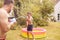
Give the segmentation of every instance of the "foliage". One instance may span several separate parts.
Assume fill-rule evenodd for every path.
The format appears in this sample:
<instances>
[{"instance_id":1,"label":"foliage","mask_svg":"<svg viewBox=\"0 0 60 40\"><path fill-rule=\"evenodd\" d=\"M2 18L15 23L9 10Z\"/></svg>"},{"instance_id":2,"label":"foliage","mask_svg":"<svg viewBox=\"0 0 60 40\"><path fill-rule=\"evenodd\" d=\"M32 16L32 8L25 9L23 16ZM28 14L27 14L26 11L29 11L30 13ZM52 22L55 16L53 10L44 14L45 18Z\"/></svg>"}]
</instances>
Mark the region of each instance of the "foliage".
<instances>
[{"instance_id":1,"label":"foliage","mask_svg":"<svg viewBox=\"0 0 60 40\"><path fill-rule=\"evenodd\" d=\"M1 8L3 4L3 0L0 0L0 8Z\"/></svg>"},{"instance_id":2,"label":"foliage","mask_svg":"<svg viewBox=\"0 0 60 40\"><path fill-rule=\"evenodd\" d=\"M21 17L17 19L18 24L22 26L26 24L26 20L24 16L21 16Z\"/></svg>"},{"instance_id":3,"label":"foliage","mask_svg":"<svg viewBox=\"0 0 60 40\"><path fill-rule=\"evenodd\" d=\"M48 20L49 16L53 11L53 5L52 1L47 0L43 0L41 3L40 0L19 0L21 4L20 7L20 13L18 14L20 18L20 16L26 16L27 12L32 12L32 15L34 19L34 26L43 26L48 25ZM18 19L21 20L17 22L21 22L18 24L22 23L20 24L24 24L23 20L24 21L26 19Z\"/></svg>"}]
</instances>

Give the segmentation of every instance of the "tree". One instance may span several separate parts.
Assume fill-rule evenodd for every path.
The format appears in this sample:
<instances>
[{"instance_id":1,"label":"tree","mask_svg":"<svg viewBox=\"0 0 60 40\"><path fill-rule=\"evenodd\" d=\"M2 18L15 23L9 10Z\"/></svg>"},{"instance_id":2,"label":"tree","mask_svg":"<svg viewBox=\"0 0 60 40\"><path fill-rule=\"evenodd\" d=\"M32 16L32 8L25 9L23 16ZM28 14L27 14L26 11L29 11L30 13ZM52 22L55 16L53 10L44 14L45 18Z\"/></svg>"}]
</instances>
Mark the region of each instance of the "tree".
<instances>
[{"instance_id":1,"label":"tree","mask_svg":"<svg viewBox=\"0 0 60 40\"><path fill-rule=\"evenodd\" d=\"M3 0L0 0L0 8L1 8L3 4Z\"/></svg>"},{"instance_id":2,"label":"tree","mask_svg":"<svg viewBox=\"0 0 60 40\"><path fill-rule=\"evenodd\" d=\"M17 14L21 16L26 16L27 12L32 12L32 13L34 20L34 25L41 26L48 25L48 21L47 21L49 17L49 15L53 12L53 8L54 4L53 5L52 1L46 0L42 0L41 4L40 1L41 0L20 0L21 5L20 8L20 14ZM20 19L19 18L19 20L20 20ZM23 20L24 20L24 19L23 18ZM23 21L23 23L24 23L24 22Z\"/></svg>"}]
</instances>

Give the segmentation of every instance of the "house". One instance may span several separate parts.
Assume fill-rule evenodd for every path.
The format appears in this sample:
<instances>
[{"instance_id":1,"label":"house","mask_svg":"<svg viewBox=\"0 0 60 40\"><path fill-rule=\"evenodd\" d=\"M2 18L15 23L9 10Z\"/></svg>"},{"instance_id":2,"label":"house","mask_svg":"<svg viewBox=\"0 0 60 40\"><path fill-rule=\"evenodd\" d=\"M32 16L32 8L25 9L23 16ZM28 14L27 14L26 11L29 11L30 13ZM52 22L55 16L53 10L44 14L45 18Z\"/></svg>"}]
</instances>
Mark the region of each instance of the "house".
<instances>
[{"instance_id":1,"label":"house","mask_svg":"<svg viewBox=\"0 0 60 40\"><path fill-rule=\"evenodd\" d=\"M54 10L54 14L53 15L55 19L55 20L59 22L60 20L60 0L56 0L55 3Z\"/></svg>"}]
</instances>

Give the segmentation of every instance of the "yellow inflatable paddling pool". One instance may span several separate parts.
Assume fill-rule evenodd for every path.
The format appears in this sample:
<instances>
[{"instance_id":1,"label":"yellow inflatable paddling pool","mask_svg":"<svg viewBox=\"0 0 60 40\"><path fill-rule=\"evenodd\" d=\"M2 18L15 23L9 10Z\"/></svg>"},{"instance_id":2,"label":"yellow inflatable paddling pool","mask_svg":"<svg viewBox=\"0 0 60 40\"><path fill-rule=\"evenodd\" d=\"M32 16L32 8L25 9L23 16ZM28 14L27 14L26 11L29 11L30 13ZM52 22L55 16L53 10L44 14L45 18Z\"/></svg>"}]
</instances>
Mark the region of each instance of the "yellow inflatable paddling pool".
<instances>
[{"instance_id":1,"label":"yellow inflatable paddling pool","mask_svg":"<svg viewBox=\"0 0 60 40\"><path fill-rule=\"evenodd\" d=\"M33 28L33 31L32 31L34 35L34 38L41 38L46 37L46 30L42 28ZM21 33L22 36L26 38L27 38L27 28L22 28ZM29 38L32 38L32 36L29 32Z\"/></svg>"}]
</instances>

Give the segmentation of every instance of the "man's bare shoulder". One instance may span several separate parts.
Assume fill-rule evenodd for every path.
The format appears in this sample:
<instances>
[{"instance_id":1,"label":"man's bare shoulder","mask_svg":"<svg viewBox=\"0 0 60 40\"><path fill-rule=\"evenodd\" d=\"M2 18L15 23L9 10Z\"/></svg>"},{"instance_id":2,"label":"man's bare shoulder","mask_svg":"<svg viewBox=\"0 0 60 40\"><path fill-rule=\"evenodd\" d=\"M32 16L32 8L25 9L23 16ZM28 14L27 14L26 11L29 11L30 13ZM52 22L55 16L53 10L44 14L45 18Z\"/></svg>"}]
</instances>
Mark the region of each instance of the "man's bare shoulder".
<instances>
[{"instance_id":1,"label":"man's bare shoulder","mask_svg":"<svg viewBox=\"0 0 60 40\"><path fill-rule=\"evenodd\" d=\"M4 12L2 8L0 8L0 14Z\"/></svg>"},{"instance_id":2,"label":"man's bare shoulder","mask_svg":"<svg viewBox=\"0 0 60 40\"><path fill-rule=\"evenodd\" d=\"M0 9L0 19L2 16L2 18L6 17L6 13L5 12L1 7Z\"/></svg>"}]
</instances>

